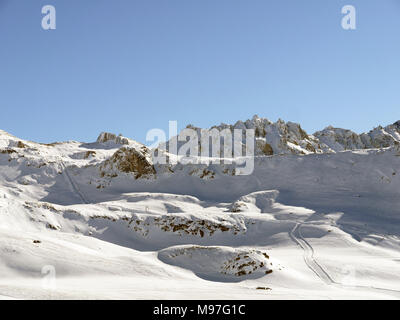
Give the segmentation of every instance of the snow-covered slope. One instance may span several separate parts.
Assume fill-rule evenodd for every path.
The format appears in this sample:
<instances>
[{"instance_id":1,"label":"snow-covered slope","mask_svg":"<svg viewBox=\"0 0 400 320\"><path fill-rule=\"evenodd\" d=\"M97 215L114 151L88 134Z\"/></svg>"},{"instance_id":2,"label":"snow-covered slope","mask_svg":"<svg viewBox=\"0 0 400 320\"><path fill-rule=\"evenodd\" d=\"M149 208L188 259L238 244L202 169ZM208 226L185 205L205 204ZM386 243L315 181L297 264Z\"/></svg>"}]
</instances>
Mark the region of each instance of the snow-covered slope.
<instances>
[{"instance_id":1,"label":"snow-covered slope","mask_svg":"<svg viewBox=\"0 0 400 320\"><path fill-rule=\"evenodd\" d=\"M236 176L234 164L210 165L154 164L151 150L134 140L108 133L102 133L94 144L71 141L46 145L23 140L0 130L0 297L25 298L239 298L400 298L399 260L400 252L400 173L399 122L384 128L379 127L366 134L357 135L351 131L329 127L312 135L307 134L299 125L281 120L275 123L255 116L250 120L232 125L221 125L215 128L255 128L257 149L254 172L247 176ZM56 288L44 285L46 266L52 266L56 272Z\"/></svg>"}]
</instances>

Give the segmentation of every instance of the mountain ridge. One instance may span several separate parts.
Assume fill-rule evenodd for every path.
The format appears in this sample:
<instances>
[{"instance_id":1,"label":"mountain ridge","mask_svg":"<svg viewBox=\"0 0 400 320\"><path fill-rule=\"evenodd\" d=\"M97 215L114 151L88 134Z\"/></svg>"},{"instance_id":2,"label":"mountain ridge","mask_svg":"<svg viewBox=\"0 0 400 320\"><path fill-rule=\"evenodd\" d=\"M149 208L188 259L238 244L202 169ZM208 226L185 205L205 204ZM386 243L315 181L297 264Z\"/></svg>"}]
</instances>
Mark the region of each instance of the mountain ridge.
<instances>
[{"instance_id":1,"label":"mountain ridge","mask_svg":"<svg viewBox=\"0 0 400 320\"><path fill-rule=\"evenodd\" d=\"M310 134L305 131L299 123L279 119L275 122L271 121L267 118L262 118L255 114L252 118L244 121L240 120L233 124L222 123L218 125L211 126L209 129L255 129L256 140L259 140L257 154L269 153L262 150L266 147L261 142L275 144L275 146L270 145L275 152L266 155L279 154L283 154L290 152L302 154L325 152L335 152L347 150L381 148L385 148L400 143L400 120L397 121L384 127L379 125L368 132L359 134L349 129L340 128L329 125L323 129ZM108 132L101 132L95 143L121 145L143 144L130 138ZM55 142L47 144L34 142L21 139L5 131L0 129L0 137L5 136L24 142L42 145L50 145L77 142L72 140L61 142ZM189 124L185 127L197 130L203 129ZM9 147L13 147L12 143L6 146L0 141L0 148ZM297 148L292 145L284 146L287 142L301 146ZM81 143L84 144L92 144L90 143Z\"/></svg>"}]
</instances>

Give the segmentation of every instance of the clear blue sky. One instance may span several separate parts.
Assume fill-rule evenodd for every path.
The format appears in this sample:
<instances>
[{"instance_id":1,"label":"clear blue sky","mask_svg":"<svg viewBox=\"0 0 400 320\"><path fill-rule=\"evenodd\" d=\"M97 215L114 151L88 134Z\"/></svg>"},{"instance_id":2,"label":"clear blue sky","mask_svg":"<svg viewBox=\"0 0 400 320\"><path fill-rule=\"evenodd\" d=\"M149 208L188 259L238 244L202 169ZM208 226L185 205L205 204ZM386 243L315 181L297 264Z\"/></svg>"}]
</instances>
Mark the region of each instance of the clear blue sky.
<instances>
[{"instance_id":1,"label":"clear blue sky","mask_svg":"<svg viewBox=\"0 0 400 320\"><path fill-rule=\"evenodd\" d=\"M0 128L23 138L43 142L72 139L82 141L93 141L101 130L111 131L145 142L146 131L152 128L166 128L169 120L178 120L180 128L189 123L202 127L249 118L256 114L275 121L280 118L301 123L309 133L331 124L363 132L379 124L386 125L400 119L400 0L99 0L0 0ZM41 7L47 4L55 5L57 12L57 30L44 32L41 27ZM341 7L349 3L357 8L357 31L346 31L341 28Z\"/></svg>"}]
</instances>

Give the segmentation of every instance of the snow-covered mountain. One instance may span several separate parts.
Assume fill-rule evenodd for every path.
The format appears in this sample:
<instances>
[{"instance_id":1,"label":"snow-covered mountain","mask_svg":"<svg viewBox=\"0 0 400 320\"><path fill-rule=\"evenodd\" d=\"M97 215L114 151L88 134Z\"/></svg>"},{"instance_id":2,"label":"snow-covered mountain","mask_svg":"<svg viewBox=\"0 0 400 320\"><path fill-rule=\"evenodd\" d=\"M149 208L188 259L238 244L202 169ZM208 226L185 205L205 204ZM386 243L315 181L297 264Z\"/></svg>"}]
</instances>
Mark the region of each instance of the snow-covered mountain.
<instances>
[{"instance_id":1,"label":"snow-covered mountain","mask_svg":"<svg viewBox=\"0 0 400 320\"><path fill-rule=\"evenodd\" d=\"M378 148L386 148L392 146L400 145L400 121L397 122L384 128L380 126L367 133L364 133L359 135L349 130L340 129L338 128L328 127L321 131L315 133L314 136L318 138L320 142L328 146L335 151Z\"/></svg>"},{"instance_id":2,"label":"snow-covered mountain","mask_svg":"<svg viewBox=\"0 0 400 320\"><path fill-rule=\"evenodd\" d=\"M220 131L225 129L232 130L239 129L243 130L250 129L255 129L255 155L275 155L294 154L305 155L315 153L332 153L348 150L380 148L386 148L392 146L399 145L400 141L400 121L385 127L380 126L367 133L358 134L349 130L337 128L330 126L313 134L308 134L299 124L291 122L286 122L280 119L276 123L265 118L261 118L256 115L253 118L246 121L237 121L234 125L222 124L209 129L217 128ZM201 136L201 128L190 125L186 127L196 130L199 136ZM247 141L243 137L243 145ZM168 149L168 145L164 145L163 148ZM180 146L184 143L180 141Z\"/></svg>"},{"instance_id":3,"label":"snow-covered mountain","mask_svg":"<svg viewBox=\"0 0 400 320\"><path fill-rule=\"evenodd\" d=\"M280 120L275 123L256 116L249 120L232 125L220 124L216 129L254 129L256 150L253 174L242 176L235 175L235 164L156 164L153 158L154 151L133 139L102 132L96 142L86 143L72 141L43 144L23 140L0 130L0 297L27 298L242 298L399 298L400 206L400 122L359 135L351 131L330 127L309 135L297 124ZM56 289L43 286L43 279L48 279L42 272L45 266L52 266L56 272Z\"/></svg>"},{"instance_id":4,"label":"snow-covered mountain","mask_svg":"<svg viewBox=\"0 0 400 320\"><path fill-rule=\"evenodd\" d=\"M255 116L251 119L244 122L239 121L232 126L222 125L215 127L219 129L227 128L234 129L254 129L256 133L257 149L257 154L273 155L274 154L306 154L317 153L338 152L346 150L350 150L380 148L385 148L400 144L400 121L388 126L384 127L379 126L368 133L364 133L359 135L349 130L334 128L330 126L313 134L309 134L303 130L299 124L291 122L286 122L281 119L274 123L266 119Z\"/></svg>"}]
</instances>

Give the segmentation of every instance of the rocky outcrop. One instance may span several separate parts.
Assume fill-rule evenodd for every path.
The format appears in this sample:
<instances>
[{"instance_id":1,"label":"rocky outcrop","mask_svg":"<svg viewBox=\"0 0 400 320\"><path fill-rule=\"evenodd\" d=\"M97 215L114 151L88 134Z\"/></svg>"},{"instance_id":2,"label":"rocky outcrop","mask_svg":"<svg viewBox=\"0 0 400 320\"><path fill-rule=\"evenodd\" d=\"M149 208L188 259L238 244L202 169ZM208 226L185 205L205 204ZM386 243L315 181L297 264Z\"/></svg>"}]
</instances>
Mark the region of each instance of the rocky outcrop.
<instances>
[{"instance_id":1,"label":"rocky outcrop","mask_svg":"<svg viewBox=\"0 0 400 320\"><path fill-rule=\"evenodd\" d=\"M341 129L330 126L323 130L315 133L314 136L322 143L326 145L335 152L347 150L362 149L366 147L360 136L354 132L350 130Z\"/></svg>"},{"instance_id":2,"label":"rocky outcrop","mask_svg":"<svg viewBox=\"0 0 400 320\"><path fill-rule=\"evenodd\" d=\"M316 132L314 135L322 143L326 145L331 149L336 152L347 150L383 148L394 146L400 144L400 121L398 121L393 124L385 127L379 126L367 133L358 134L349 130L334 128L330 126L321 131Z\"/></svg>"},{"instance_id":3,"label":"rocky outcrop","mask_svg":"<svg viewBox=\"0 0 400 320\"><path fill-rule=\"evenodd\" d=\"M131 140L122 136L123 135L118 135L118 136L112 133L104 132L102 132L99 136L97 140L97 143L103 143L112 142L116 144L125 145L129 145L131 142Z\"/></svg>"},{"instance_id":4,"label":"rocky outcrop","mask_svg":"<svg viewBox=\"0 0 400 320\"><path fill-rule=\"evenodd\" d=\"M148 178L156 174L156 172L149 155L149 151L145 146L140 150L133 148L123 147L118 150L108 159L100 166L100 175L103 177L107 176L112 178L117 176L121 173L129 174L133 174L136 179L147 177Z\"/></svg>"},{"instance_id":5,"label":"rocky outcrop","mask_svg":"<svg viewBox=\"0 0 400 320\"><path fill-rule=\"evenodd\" d=\"M316 132L312 135L307 133L299 124L291 122L286 122L280 119L275 123L265 118L261 118L256 115L253 118L246 121L239 121L232 125L223 124L212 127L219 130L228 129L232 130L237 129L254 129L255 133L255 155L273 155L296 154L329 153L350 150L378 148L385 148L400 144L400 121L385 127L380 126L367 133L358 134L350 130L335 128L330 126L321 131ZM243 144L245 144L245 137L243 137Z\"/></svg>"}]
</instances>

